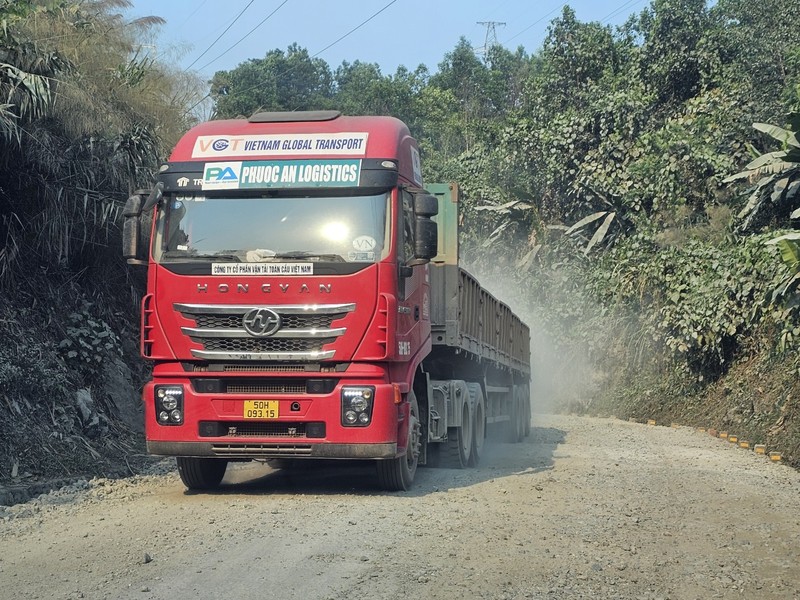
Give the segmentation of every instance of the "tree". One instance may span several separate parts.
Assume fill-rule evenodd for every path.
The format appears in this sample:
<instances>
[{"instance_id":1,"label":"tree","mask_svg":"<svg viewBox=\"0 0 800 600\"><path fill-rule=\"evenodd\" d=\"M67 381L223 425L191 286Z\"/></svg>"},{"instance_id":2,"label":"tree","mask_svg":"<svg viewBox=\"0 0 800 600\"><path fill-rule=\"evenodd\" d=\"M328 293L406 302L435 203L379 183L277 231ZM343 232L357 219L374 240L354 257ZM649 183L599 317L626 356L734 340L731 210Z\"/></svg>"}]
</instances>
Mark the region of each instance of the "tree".
<instances>
[{"instance_id":1,"label":"tree","mask_svg":"<svg viewBox=\"0 0 800 600\"><path fill-rule=\"evenodd\" d=\"M289 111L321 109L329 106L333 91L333 77L325 60L310 57L306 49L292 43L285 53L279 49L269 51L263 59L250 59L230 71L218 71L211 80L211 96L215 103L216 118L231 118L239 116L249 116L258 110L271 111L285 110Z\"/></svg>"},{"instance_id":2,"label":"tree","mask_svg":"<svg viewBox=\"0 0 800 600\"><path fill-rule=\"evenodd\" d=\"M127 1L95 1L68 3L8 2L0 35L0 89L7 103L0 110L1 156L0 169L0 284L8 285L17 275L28 275L35 264L80 269L103 261L120 261L116 243L108 252L99 251L114 237L121 204L133 189L149 185L159 161L187 124L185 105L176 103L168 74L137 52L137 37L143 30L163 22L156 17L127 22L116 10L131 6ZM19 260L23 253L27 257L24 270Z\"/></svg>"}]
</instances>

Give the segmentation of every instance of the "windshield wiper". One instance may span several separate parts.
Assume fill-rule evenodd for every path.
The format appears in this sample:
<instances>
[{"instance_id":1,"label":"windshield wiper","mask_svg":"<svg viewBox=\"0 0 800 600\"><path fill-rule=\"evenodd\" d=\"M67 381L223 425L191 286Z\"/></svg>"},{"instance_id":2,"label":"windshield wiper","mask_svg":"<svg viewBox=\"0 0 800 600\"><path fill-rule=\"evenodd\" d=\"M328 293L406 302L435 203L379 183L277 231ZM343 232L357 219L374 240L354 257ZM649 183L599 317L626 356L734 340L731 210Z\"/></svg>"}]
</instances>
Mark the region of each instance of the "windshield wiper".
<instances>
[{"instance_id":1,"label":"windshield wiper","mask_svg":"<svg viewBox=\"0 0 800 600\"><path fill-rule=\"evenodd\" d=\"M303 259L315 261L346 262L345 260L341 255L335 254L327 254L310 251L292 251L290 252L280 253L276 254L274 258L281 259Z\"/></svg>"}]
</instances>

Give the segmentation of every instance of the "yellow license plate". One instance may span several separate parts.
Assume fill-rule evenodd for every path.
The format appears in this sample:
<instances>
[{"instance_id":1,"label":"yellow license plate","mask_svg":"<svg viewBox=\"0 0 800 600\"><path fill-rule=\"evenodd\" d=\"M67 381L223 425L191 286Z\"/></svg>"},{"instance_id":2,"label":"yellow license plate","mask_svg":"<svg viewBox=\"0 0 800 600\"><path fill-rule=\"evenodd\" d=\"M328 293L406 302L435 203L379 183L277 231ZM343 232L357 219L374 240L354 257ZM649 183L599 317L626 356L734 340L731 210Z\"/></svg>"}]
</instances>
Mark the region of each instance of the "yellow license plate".
<instances>
[{"instance_id":1,"label":"yellow license plate","mask_svg":"<svg viewBox=\"0 0 800 600\"><path fill-rule=\"evenodd\" d=\"M248 419L277 419L279 416L279 402L274 400L255 400L253 401L245 401L243 409L243 418Z\"/></svg>"}]
</instances>

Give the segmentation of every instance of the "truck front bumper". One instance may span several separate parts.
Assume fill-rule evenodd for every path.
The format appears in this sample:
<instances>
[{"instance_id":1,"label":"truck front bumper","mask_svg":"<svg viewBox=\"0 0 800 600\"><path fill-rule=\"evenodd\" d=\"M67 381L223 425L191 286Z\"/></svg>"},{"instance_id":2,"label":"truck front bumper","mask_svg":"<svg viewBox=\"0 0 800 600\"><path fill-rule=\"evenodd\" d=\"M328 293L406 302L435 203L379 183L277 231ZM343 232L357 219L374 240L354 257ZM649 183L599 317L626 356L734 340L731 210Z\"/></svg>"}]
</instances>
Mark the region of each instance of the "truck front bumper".
<instances>
[{"instance_id":1,"label":"truck front bumper","mask_svg":"<svg viewBox=\"0 0 800 600\"><path fill-rule=\"evenodd\" d=\"M329 443L265 443L229 442L181 442L147 441L147 449L150 454L169 456L180 456L254 459L293 458L362 459L389 459L397 456L397 443L381 443L373 444L365 443L351 444Z\"/></svg>"}]
</instances>

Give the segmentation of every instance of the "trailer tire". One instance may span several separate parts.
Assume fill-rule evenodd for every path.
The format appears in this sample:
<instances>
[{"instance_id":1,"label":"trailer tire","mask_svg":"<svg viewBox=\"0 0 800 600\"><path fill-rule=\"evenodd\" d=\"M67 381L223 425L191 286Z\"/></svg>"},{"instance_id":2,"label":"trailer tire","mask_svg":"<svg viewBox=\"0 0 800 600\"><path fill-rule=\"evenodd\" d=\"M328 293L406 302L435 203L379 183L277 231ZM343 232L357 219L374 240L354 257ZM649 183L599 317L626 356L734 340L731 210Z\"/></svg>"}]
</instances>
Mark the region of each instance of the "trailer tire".
<instances>
[{"instance_id":1,"label":"trailer tire","mask_svg":"<svg viewBox=\"0 0 800 600\"><path fill-rule=\"evenodd\" d=\"M524 426L524 437L529 437L531 432L531 424L532 416L530 390L528 385L522 386L523 402L524 409L523 414L525 415Z\"/></svg>"},{"instance_id":2,"label":"trailer tire","mask_svg":"<svg viewBox=\"0 0 800 600\"><path fill-rule=\"evenodd\" d=\"M472 414L472 441L468 464L469 468L478 466L483 450L486 434L485 405L482 390L479 384L475 383L469 383L467 384L473 409Z\"/></svg>"},{"instance_id":3,"label":"trailer tire","mask_svg":"<svg viewBox=\"0 0 800 600\"><path fill-rule=\"evenodd\" d=\"M228 461L224 459L210 458L182 457L177 457L177 464L180 477L185 486L190 490L211 490L217 488L224 476L227 467Z\"/></svg>"},{"instance_id":4,"label":"trailer tire","mask_svg":"<svg viewBox=\"0 0 800 600\"><path fill-rule=\"evenodd\" d=\"M410 420L408 430L407 450L405 455L392 459L377 461L376 467L379 483L384 490L391 491L406 491L411 488L417 468L420 454L422 439L422 430L419 415L418 403L412 390L406 395L410 404L409 415Z\"/></svg>"},{"instance_id":5,"label":"trailer tire","mask_svg":"<svg viewBox=\"0 0 800 600\"><path fill-rule=\"evenodd\" d=\"M442 453L441 460L441 466L448 468L460 469L468 467L472 451L473 439L473 421L469 403L465 401L462 405L461 425L457 427L448 427L448 439Z\"/></svg>"},{"instance_id":6,"label":"trailer tire","mask_svg":"<svg viewBox=\"0 0 800 600\"><path fill-rule=\"evenodd\" d=\"M524 436L523 408L520 395L519 386L513 385L510 394L510 411L509 420L506 425L506 438L508 443L517 443L521 442Z\"/></svg>"}]
</instances>

